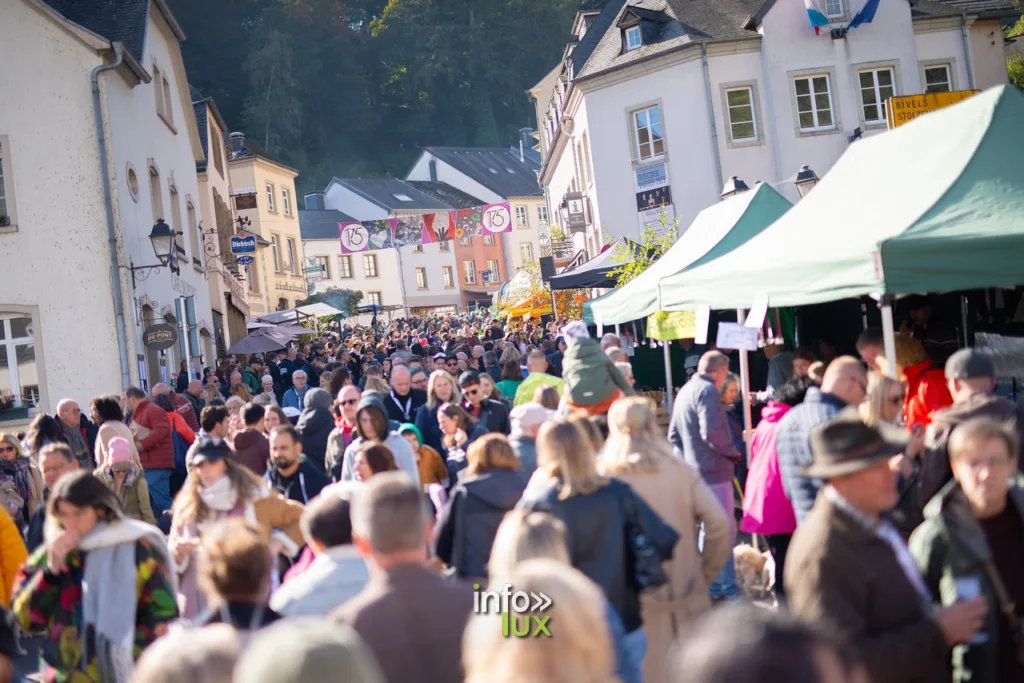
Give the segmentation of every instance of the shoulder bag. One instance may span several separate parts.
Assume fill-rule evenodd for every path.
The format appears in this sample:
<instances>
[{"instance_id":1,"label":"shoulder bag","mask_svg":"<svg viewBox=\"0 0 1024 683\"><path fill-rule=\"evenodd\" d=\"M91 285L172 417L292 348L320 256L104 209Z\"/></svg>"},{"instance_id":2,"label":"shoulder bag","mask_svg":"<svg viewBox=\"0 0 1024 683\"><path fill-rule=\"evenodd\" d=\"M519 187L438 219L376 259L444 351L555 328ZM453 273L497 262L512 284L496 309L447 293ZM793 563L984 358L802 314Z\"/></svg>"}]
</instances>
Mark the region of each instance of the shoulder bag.
<instances>
[{"instance_id":1,"label":"shoulder bag","mask_svg":"<svg viewBox=\"0 0 1024 683\"><path fill-rule=\"evenodd\" d=\"M1011 599L995 567L991 561L987 561L984 565L1001 610L1008 621L1014 642L1014 647L1017 661L1024 666L1024 619L1017 615L1016 605Z\"/></svg>"}]
</instances>

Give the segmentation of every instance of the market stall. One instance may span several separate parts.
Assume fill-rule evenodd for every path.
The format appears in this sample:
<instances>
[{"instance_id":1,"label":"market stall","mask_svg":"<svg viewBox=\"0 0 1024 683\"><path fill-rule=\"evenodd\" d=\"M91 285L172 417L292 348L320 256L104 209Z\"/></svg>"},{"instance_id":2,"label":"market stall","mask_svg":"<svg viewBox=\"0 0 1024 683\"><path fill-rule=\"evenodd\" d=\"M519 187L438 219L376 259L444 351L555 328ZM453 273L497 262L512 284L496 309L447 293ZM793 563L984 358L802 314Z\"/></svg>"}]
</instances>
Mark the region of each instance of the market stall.
<instances>
[{"instance_id":1,"label":"market stall","mask_svg":"<svg viewBox=\"0 0 1024 683\"><path fill-rule=\"evenodd\" d=\"M610 289L616 287L616 280L612 273L627 262L633 259L643 248L640 244L627 238L621 238L612 244L596 257L574 269L561 273L550 278L549 285L554 290L606 288Z\"/></svg>"}]
</instances>

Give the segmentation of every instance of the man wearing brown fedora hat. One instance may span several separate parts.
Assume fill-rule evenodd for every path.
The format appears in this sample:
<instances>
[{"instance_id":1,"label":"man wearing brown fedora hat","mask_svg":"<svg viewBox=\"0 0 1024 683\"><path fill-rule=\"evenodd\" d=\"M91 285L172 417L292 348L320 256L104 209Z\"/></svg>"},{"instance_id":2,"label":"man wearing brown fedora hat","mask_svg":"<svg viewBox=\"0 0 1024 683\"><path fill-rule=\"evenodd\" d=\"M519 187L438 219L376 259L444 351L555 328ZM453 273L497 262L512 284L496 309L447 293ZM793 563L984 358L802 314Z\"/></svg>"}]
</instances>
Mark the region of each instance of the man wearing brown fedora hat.
<instances>
[{"instance_id":1,"label":"man wearing brown fedora hat","mask_svg":"<svg viewBox=\"0 0 1024 683\"><path fill-rule=\"evenodd\" d=\"M987 609L984 599L965 600L935 612L932 597L901 535L883 516L898 503L897 469L889 462L903 451L908 436L904 430L869 427L860 421L855 411L845 410L834 420L816 429L811 436L813 460L800 474L826 482L812 509L794 535L786 559L784 581L791 611L797 617L812 622L827 621L843 635L861 656L874 683L927 683L951 680L947 666L950 647L971 638L981 626Z\"/></svg>"}]
</instances>

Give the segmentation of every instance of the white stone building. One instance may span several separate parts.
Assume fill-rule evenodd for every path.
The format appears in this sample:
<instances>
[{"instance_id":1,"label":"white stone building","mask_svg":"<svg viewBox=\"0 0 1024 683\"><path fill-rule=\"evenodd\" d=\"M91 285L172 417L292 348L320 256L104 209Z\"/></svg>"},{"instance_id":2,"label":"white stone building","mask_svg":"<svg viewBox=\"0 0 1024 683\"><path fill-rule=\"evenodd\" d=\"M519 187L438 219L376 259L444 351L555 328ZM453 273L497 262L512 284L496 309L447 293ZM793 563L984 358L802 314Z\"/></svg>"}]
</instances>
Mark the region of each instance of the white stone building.
<instances>
[{"instance_id":1,"label":"white stone building","mask_svg":"<svg viewBox=\"0 0 1024 683\"><path fill-rule=\"evenodd\" d=\"M771 183L793 200L799 198L792 180L805 164L822 177L851 143L886 129L883 101L891 96L948 90L983 89L1007 81L1001 22L1013 3L913 0L881 1L872 22L848 28L866 0L822 0L833 23L815 35L802 0L595 0L577 15L564 63L529 92L536 103L543 159L540 177L553 223L570 224L569 206L582 208L574 237L584 240L592 256L609 237L635 236L666 207L684 229L702 209L717 201L727 178L737 176L751 185L759 180Z\"/></svg>"},{"instance_id":2,"label":"white stone building","mask_svg":"<svg viewBox=\"0 0 1024 683\"><path fill-rule=\"evenodd\" d=\"M0 393L15 392L19 409L0 414L0 429L14 429L37 411L53 411L58 400L69 396L84 405L96 394L121 391L127 384L152 383L177 370L181 354L178 344L164 352L145 349L142 330L154 321L176 323L174 301L178 296L194 296L199 341L197 362L212 362L211 311L198 228L198 190L196 166L203 156L178 43L185 38L163 0L125 0L125 12L107 13L99 4L57 0L9 0L0 6L0 42L5 64L0 77L0 213L0 325ZM158 217L180 232L176 254L181 274L173 276L167 267L136 275L135 287L129 266L157 263L149 235ZM91 78L99 84L95 109ZM108 64L105 74L93 70Z\"/></svg>"}]
</instances>

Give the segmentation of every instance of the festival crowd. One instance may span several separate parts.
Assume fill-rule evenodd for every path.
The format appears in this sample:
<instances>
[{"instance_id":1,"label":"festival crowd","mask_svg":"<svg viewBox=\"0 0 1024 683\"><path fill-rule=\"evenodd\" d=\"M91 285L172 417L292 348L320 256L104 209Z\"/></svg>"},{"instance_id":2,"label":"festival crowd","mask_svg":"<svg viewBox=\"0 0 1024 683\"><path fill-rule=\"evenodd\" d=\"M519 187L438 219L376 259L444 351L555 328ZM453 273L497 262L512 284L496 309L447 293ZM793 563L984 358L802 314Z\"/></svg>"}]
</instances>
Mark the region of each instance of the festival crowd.
<instances>
[{"instance_id":1,"label":"festival crowd","mask_svg":"<svg viewBox=\"0 0 1024 683\"><path fill-rule=\"evenodd\" d=\"M747 683L911 683L1024 681L1024 548L1024 491L1019 487L1023 423L1018 405L997 395L993 360L976 349L951 350L911 328L897 336L895 368L888 368L880 330L864 330L854 357L767 344L762 357L767 381L753 430L745 435L734 357L685 339L687 380L660 423L657 403L635 388L628 341L611 334L595 339L581 322L509 329L484 315L399 320L382 329L343 325L279 352L228 358L196 379L183 367L172 383L91 398L86 414L73 398L58 402L55 415L37 415L26 434L0 433L0 683L10 680L23 638L41 637L41 680L57 683ZM549 603L486 609L481 590L544 595Z\"/></svg>"}]
</instances>

